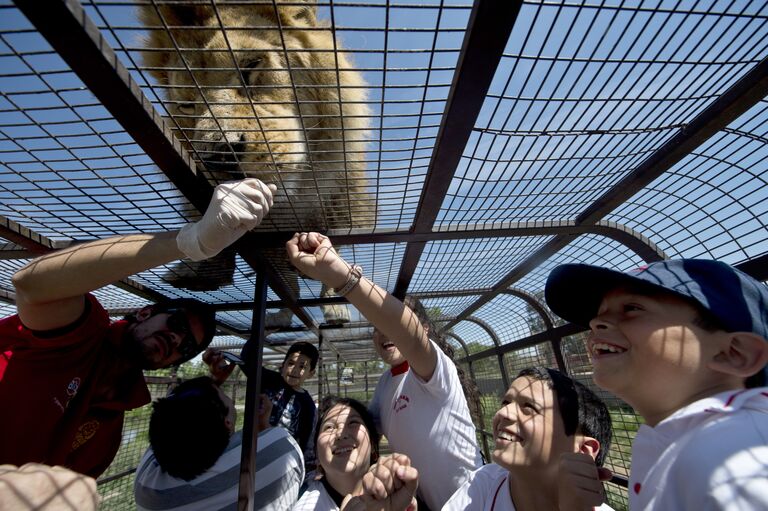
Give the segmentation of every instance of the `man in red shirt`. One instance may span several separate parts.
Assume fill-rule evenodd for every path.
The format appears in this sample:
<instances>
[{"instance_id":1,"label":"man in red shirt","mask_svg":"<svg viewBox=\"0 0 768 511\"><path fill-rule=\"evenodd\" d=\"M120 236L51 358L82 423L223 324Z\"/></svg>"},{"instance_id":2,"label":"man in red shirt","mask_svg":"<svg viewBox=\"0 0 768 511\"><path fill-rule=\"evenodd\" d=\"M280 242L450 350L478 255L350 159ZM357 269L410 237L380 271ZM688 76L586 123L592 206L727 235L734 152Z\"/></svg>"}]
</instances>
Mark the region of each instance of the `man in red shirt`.
<instances>
[{"instance_id":1,"label":"man in red shirt","mask_svg":"<svg viewBox=\"0 0 768 511\"><path fill-rule=\"evenodd\" d=\"M174 232L128 235L90 242L48 254L30 262L12 277L16 292L17 315L0 320L0 464L20 465L30 462L64 466L96 478L109 466L120 445L124 412L151 402L141 369L161 368L187 361L207 347L215 332L215 314L212 308L194 299L182 299L146 306L124 320L110 323L107 312L89 292L134 274L184 257L199 261L214 256L261 222L271 206L275 187L252 178L218 186L203 218Z\"/></svg>"}]
</instances>

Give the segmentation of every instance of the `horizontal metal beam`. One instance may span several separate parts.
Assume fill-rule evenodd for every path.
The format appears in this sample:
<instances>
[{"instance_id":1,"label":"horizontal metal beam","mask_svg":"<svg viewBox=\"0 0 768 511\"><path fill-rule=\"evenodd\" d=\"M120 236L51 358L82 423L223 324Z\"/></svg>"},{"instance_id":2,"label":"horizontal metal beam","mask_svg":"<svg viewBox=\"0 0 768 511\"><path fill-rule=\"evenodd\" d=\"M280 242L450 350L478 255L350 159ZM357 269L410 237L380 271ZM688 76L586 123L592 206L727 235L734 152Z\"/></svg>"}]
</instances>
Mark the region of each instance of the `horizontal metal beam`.
<instances>
[{"instance_id":1,"label":"horizontal metal beam","mask_svg":"<svg viewBox=\"0 0 768 511\"><path fill-rule=\"evenodd\" d=\"M589 330L587 328L579 325L568 323L568 324L557 327L505 344L478 352L458 360L456 362L465 363L469 363L495 356L499 356L509 352L528 348L551 340L554 338L561 338Z\"/></svg>"}]
</instances>

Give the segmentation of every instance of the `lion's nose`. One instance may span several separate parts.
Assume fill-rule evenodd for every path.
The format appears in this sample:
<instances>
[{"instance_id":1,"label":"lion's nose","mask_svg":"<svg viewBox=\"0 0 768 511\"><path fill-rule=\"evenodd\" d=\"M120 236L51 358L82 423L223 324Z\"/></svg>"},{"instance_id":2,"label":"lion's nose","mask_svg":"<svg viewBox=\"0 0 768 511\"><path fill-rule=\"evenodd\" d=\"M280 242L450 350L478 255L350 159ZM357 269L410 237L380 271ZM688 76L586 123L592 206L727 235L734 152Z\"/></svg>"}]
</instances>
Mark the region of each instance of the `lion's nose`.
<instances>
[{"instance_id":1,"label":"lion's nose","mask_svg":"<svg viewBox=\"0 0 768 511\"><path fill-rule=\"evenodd\" d=\"M236 170L240 162L240 158L245 149L245 145L242 141L234 142L225 141L216 142L209 151L201 154L202 161L209 170Z\"/></svg>"}]
</instances>

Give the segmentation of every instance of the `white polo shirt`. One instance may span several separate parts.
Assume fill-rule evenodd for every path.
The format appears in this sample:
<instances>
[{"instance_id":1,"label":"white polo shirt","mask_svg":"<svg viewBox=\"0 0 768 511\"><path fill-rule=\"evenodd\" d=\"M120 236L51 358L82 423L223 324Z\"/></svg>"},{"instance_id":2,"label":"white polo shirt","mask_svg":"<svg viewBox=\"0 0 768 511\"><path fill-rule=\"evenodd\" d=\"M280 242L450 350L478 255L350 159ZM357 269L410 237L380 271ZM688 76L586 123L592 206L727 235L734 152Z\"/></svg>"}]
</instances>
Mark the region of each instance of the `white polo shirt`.
<instances>
[{"instance_id":1,"label":"white polo shirt","mask_svg":"<svg viewBox=\"0 0 768 511\"><path fill-rule=\"evenodd\" d=\"M484 466L472 473L467 481L452 496L441 510L445 511L516 511L510 492L508 480L509 472L497 464L490 464ZM601 511L614 511L606 503L594 509Z\"/></svg>"},{"instance_id":2,"label":"white polo shirt","mask_svg":"<svg viewBox=\"0 0 768 511\"><path fill-rule=\"evenodd\" d=\"M646 425L641 426L633 443L629 493L630 509L634 511L691 510L768 510L768 387L752 389L725 392L695 402L679 410L653 428Z\"/></svg>"},{"instance_id":3,"label":"white polo shirt","mask_svg":"<svg viewBox=\"0 0 768 511\"><path fill-rule=\"evenodd\" d=\"M419 472L418 494L432 511L438 510L464 482L470 473L482 465L482 461L472 420L455 366L448 356L433 342L433 347L438 355L436 367L430 381L425 382L409 369L399 374L388 371L381 376L369 408L382 432L387 438L392 451L408 455Z\"/></svg>"}]
</instances>

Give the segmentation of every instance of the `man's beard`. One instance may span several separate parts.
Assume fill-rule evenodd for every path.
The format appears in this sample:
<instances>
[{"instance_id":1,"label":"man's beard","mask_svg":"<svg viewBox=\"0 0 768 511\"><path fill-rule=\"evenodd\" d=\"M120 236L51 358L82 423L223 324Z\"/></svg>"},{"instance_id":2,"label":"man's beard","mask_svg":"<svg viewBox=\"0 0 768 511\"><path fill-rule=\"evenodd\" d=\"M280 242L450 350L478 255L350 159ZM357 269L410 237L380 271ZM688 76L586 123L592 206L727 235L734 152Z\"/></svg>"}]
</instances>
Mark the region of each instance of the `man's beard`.
<instances>
[{"instance_id":1,"label":"man's beard","mask_svg":"<svg viewBox=\"0 0 768 511\"><path fill-rule=\"evenodd\" d=\"M159 369L150 358L147 357L145 346L142 342L133 335L133 329L127 328L123 336L122 349L122 355L135 366L143 370Z\"/></svg>"}]
</instances>

